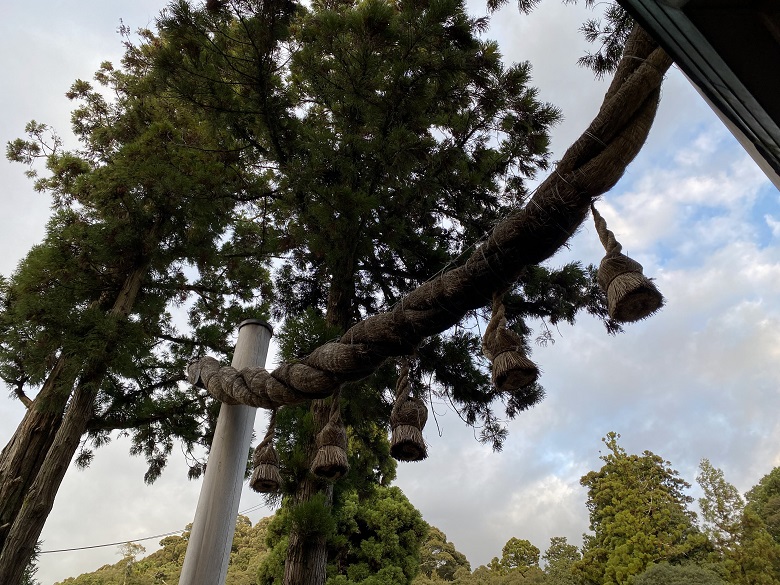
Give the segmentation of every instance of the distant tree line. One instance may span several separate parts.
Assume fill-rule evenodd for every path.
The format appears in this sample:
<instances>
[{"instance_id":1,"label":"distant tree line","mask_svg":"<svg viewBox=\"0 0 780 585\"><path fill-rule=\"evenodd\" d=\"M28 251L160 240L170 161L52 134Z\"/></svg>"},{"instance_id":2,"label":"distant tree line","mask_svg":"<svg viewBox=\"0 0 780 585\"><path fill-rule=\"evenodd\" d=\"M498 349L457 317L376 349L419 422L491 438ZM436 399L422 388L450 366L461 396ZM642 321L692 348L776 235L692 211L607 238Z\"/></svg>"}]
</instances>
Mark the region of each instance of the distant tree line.
<instances>
[{"instance_id":1,"label":"distant tree line","mask_svg":"<svg viewBox=\"0 0 780 585\"><path fill-rule=\"evenodd\" d=\"M603 440L608 450L601 458L604 465L580 478L586 489L590 526L579 548L560 536L552 537L544 553L528 540L512 537L490 562L472 571L470 563L439 528L427 525L398 487L375 486L370 497L344 497L328 536L328 547L341 550L340 556L329 558L327 585L477 585L774 585L780 582L780 466L768 473L744 497L724 478L723 472L704 459L696 479L704 494L699 503L700 516L691 509L694 500L684 492L691 487L667 461L648 450L639 455L627 453L618 443L619 435L610 432ZM245 516L238 519L226 585L271 585L282 576L291 509L283 506L274 517L263 518L254 527ZM123 560L78 577L66 579L60 585L149 585L177 583L182 566L188 533L167 537L161 541L161 549L142 559L137 558L144 550L139 545L123 546L119 552Z\"/></svg>"}]
</instances>

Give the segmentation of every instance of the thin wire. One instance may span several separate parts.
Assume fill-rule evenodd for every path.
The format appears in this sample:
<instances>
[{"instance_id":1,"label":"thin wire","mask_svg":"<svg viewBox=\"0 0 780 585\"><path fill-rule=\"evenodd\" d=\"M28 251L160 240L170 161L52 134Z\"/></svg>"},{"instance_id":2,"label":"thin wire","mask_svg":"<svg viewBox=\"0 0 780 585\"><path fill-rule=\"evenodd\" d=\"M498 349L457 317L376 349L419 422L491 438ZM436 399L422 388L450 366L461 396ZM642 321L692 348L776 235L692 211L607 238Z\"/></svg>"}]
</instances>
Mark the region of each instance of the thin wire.
<instances>
[{"instance_id":1,"label":"thin wire","mask_svg":"<svg viewBox=\"0 0 780 585\"><path fill-rule=\"evenodd\" d=\"M78 547L52 550L41 551L37 554L46 554L77 551L115 546L170 536L179 534L185 532L186 529L179 530L151 536L130 540ZM243 514L254 511L264 506L264 504L258 504L242 511L239 511L238 514Z\"/></svg>"},{"instance_id":2,"label":"thin wire","mask_svg":"<svg viewBox=\"0 0 780 585\"><path fill-rule=\"evenodd\" d=\"M38 554L43 554L67 552L114 546L159 538L182 533L185 530L178 530L180 531L171 532L132 540L115 542L81 547L71 548L42 551Z\"/></svg>"}]
</instances>

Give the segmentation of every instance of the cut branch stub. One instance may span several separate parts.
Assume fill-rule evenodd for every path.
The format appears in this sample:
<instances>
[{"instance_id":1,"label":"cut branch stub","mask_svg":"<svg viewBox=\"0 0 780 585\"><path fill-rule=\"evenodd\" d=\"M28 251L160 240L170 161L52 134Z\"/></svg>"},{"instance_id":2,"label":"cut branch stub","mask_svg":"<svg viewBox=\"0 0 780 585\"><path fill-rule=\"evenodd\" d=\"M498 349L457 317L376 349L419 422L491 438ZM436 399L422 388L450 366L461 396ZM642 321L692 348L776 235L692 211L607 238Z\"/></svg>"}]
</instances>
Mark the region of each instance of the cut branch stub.
<instances>
[{"instance_id":1,"label":"cut branch stub","mask_svg":"<svg viewBox=\"0 0 780 585\"><path fill-rule=\"evenodd\" d=\"M492 316L483 336L483 354L492 362L492 382L500 392L514 393L533 383L538 379L539 371L537 367L526 355L520 335L507 327L506 312L503 302L503 295L497 294L493 297Z\"/></svg>"},{"instance_id":2,"label":"cut branch stub","mask_svg":"<svg viewBox=\"0 0 780 585\"><path fill-rule=\"evenodd\" d=\"M264 439L255 449L253 456L253 472L250 482L250 487L255 491L261 493L275 493L279 491L282 481L279 469L279 459L273 443L275 427L276 409L274 409L271 414L269 426Z\"/></svg>"},{"instance_id":3,"label":"cut branch stub","mask_svg":"<svg viewBox=\"0 0 780 585\"><path fill-rule=\"evenodd\" d=\"M606 251L606 255L599 266L597 278L600 286L607 296L609 315L613 320L624 323L638 321L651 315L662 307L664 302L663 296L650 279L643 275L641 264L620 252L622 248L608 228L606 222L593 205L592 210L597 232Z\"/></svg>"},{"instance_id":4,"label":"cut branch stub","mask_svg":"<svg viewBox=\"0 0 780 585\"><path fill-rule=\"evenodd\" d=\"M422 432L427 421L428 413L427 407L422 399L410 396L411 392L409 381L409 368L408 361L404 360L397 382L395 402L390 416L391 432L391 456L400 461L420 461L427 458L427 449Z\"/></svg>"},{"instance_id":5,"label":"cut branch stub","mask_svg":"<svg viewBox=\"0 0 780 585\"><path fill-rule=\"evenodd\" d=\"M338 394L335 394L332 402L330 419L318 434L316 438L317 451L311 465L310 470L315 476L331 481L336 481L347 473L349 469L347 454L347 434L340 415L340 407Z\"/></svg>"}]
</instances>

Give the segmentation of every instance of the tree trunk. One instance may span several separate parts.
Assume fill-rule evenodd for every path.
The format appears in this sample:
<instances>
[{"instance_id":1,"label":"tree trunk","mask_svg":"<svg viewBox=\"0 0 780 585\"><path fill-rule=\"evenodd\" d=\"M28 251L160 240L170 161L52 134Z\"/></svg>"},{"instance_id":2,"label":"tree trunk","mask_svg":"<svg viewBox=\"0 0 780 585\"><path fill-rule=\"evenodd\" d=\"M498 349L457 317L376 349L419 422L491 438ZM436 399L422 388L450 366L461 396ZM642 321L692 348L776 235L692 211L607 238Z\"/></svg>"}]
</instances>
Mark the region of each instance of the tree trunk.
<instances>
[{"instance_id":1,"label":"tree trunk","mask_svg":"<svg viewBox=\"0 0 780 585\"><path fill-rule=\"evenodd\" d=\"M324 585L326 578L327 554L326 536L320 533L306 534L293 524L290 532L285 563L284 585ZM325 504L330 508L333 497L333 485L317 478L309 472L304 479L297 487L293 500L293 505L298 505L309 501L318 493L325 495ZM329 402L322 400L314 400L311 407L315 423L315 432L319 432L328 422L330 410ZM307 446L307 464L311 464L317 450L314 436Z\"/></svg>"},{"instance_id":2,"label":"tree trunk","mask_svg":"<svg viewBox=\"0 0 780 585\"><path fill-rule=\"evenodd\" d=\"M48 377L41 390L28 408L11 439L0 454L0 551L3 550L6 536L22 506L24 495L30 488L54 440L55 435L61 423L63 415L72 387L72 383L63 385L59 382L64 368L64 359L60 357Z\"/></svg>"},{"instance_id":3,"label":"tree trunk","mask_svg":"<svg viewBox=\"0 0 780 585\"><path fill-rule=\"evenodd\" d=\"M324 585L326 579L327 553L327 543L326 536L320 533L304 534L293 524L290 532L285 562L284 585ZM347 329L354 315L355 284L354 259L351 254L347 254L342 260L341 266L334 267L328 294L326 320L328 324L340 327L342 331ZM326 507L333 506L333 485L318 478L311 473L307 473L304 479L297 487L293 498L294 506L310 501L317 493L323 493ZM317 452L316 437L328 422L330 414L330 401L313 400L310 408L314 419L314 432L306 444L307 466L310 466Z\"/></svg>"},{"instance_id":4,"label":"tree trunk","mask_svg":"<svg viewBox=\"0 0 780 585\"><path fill-rule=\"evenodd\" d=\"M19 585L25 569L31 557L46 520L53 506L54 500L71 460L77 449L87 423L92 415L95 396L98 385L92 383L85 386L81 385L77 389L42 465L29 489L24 495L23 504L8 534L0 559L0 583L7 585Z\"/></svg>"},{"instance_id":5,"label":"tree trunk","mask_svg":"<svg viewBox=\"0 0 780 585\"><path fill-rule=\"evenodd\" d=\"M121 327L117 327L106 342L100 355L91 357L81 373L80 379L50 446L32 482L26 492L17 497L23 498L19 510L8 529L0 554L0 582L4 585L19 585L54 502L57 492L89 422L93 415L94 402L108 368L108 362L121 334ZM109 314L121 321L129 315L147 270L146 266L134 270L126 279Z\"/></svg>"},{"instance_id":6,"label":"tree trunk","mask_svg":"<svg viewBox=\"0 0 780 585\"><path fill-rule=\"evenodd\" d=\"M343 333L354 321L356 316L355 307L355 296L356 292L355 277L355 260L352 252L346 253L338 266L334 267L329 287L326 311L326 320L328 324L340 327ZM352 229L349 233L355 233ZM355 226L354 230L359 229Z\"/></svg>"}]
</instances>

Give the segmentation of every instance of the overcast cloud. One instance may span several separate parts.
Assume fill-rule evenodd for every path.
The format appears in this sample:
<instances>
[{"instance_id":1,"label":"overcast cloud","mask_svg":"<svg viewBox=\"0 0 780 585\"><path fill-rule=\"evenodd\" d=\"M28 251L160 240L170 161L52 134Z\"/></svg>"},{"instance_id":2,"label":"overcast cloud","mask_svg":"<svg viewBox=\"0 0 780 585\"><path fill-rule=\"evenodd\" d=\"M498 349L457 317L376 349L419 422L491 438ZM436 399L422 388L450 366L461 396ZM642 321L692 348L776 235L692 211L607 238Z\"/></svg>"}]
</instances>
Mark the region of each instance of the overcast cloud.
<instances>
[{"instance_id":1,"label":"overcast cloud","mask_svg":"<svg viewBox=\"0 0 780 585\"><path fill-rule=\"evenodd\" d=\"M600 438L612 430L622 433L622 445L630 452L652 451L666 458L693 484L699 459L707 457L743 492L780 462L780 365L780 209L779 195L678 71L668 74L659 115L647 145L618 186L598 206L628 254L642 262L667 298L667 306L657 315L615 337L607 336L602 325L584 316L575 327L560 326L554 344L534 351L548 396L542 405L512 421L504 452L494 453L474 440L474 435L445 405L437 405L426 430L430 456L424 463L400 465L398 484L429 522L441 528L475 566L489 562L510 537L528 538L544 551L551 536L565 536L577 544L588 525L580 476L599 467ZM115 31L121 18L132 28L148 26L163 5L160 0L93 2L47 2L9 3L0 26L0 58L5 86L0 95L0 139L4 142L22 135L25 122L33 118L67 133L70 105L63 95L74 78L89 78L102 60L116 60L122 49ZM144 461L127 455L127 444L120 440L97 452L95 463L87 470L68 472L43 535L44 551L141 538L182 528L193 518L200 482L187 482L183 462L176 458L154 486L143 485ZM548 0L529 18L520 17L512 4L495 15L489 36L498 40L507 61L530 60L541 98L562 108L565 120L555 131L553 143L556 158L585 127L598 108L605 85L574 64L587 47L576 29L589 13ZM23 254L41 238L48 212L47 197L33 192L19 165L0 162L0 273L9 274ZM114 547L88 551L42 555L39 576L44 585L120 560ZM586 223L571 245L551 261L554 266L574 259L596 264L604 254L591 223ZM4 394L0 398L0 443L5 444L21 417L22 408ZM240 507L255 521L270 511L258 508L262 497L246 490ZM258 416L257 433L263 433L263 416ZM142 541L150 552L158 540ZM482 4L473 3L477 15L485 12Z\"/></svg>"}]
</instances>

